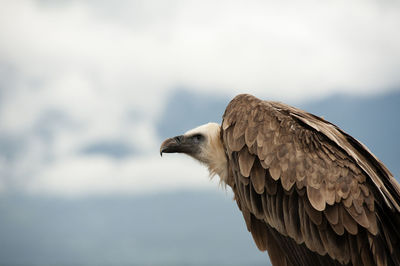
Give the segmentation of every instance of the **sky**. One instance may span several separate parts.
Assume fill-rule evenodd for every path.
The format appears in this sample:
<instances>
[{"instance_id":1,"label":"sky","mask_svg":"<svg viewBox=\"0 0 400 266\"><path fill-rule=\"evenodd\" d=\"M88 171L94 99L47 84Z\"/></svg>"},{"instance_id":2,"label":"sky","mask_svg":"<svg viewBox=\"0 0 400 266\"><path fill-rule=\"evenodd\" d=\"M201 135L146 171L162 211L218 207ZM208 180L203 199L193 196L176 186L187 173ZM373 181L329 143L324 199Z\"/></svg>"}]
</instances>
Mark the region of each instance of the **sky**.
<instances>
[{"instance_id":1,"label":"sky","mask_svg":"<svg viewBox=\"0 0 400 266\"><path fill-rule=\"evenodd\" d=\"M158 1L94 1L55 1L3 0L0 11L0 193L17 190L25 193L58 195L67 197L119 193L137 194L150 193L180 188L218 189L218 179L210 183L206 169L189 158L174 155L161 159L158 152L161 141L156 131L156 122L163 112L169 95L177 88L183 87L196 92L232 96L244 92L254 94L261 98L293 102L308 101L339 93L358 95L370 95L400 88L400 50L400 1L311 1ZM109 147L117 147L115 156L109 156L95 151Z\"/></svg>"}]
</instances>

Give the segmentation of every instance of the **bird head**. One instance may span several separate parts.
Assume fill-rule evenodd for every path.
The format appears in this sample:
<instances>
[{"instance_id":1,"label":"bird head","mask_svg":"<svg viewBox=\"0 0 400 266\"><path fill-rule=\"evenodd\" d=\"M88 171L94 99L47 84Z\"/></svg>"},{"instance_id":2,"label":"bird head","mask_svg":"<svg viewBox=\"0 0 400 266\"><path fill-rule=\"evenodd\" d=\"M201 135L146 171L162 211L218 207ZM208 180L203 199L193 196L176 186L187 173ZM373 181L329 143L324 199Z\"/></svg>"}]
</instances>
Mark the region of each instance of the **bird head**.
<instances>
[{"instance_id":1,"label":"bird head","mask_svg":"<svg viewBox=\"0 0 400 266\"><path fill-rule=\"evenodd\" d=\"M212 176L218 174L224 180L227 170L227 160L223 146L221 136L221 128L219 124L215 123L208 123L188 131L182 135L181 135L166 139L161 145L160 150L160 156L164 153L184 153L194 158L207 166Z\"/></svg>"}]
</instances>

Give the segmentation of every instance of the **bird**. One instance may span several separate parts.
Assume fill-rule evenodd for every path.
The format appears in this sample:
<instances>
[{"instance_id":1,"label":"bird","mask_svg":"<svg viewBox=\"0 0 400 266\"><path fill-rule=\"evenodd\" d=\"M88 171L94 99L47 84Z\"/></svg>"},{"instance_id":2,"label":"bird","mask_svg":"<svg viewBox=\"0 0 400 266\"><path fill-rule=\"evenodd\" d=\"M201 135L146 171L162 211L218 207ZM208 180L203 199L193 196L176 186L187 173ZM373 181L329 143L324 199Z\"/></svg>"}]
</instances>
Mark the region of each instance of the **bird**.
<instances>
[{"instance_id":1,"label":"bird","mask_svg":"<svg viewBox=\"0 0 400 266\"><path fill-rule=\"evenodd\" d=\"M209 123L190 130L183 134L162 141L159 153L182 153L190 156L207 167L211 176L219 176L221 182L232 189L235 201L244 218L245 224L259 250L267 251L272 265L400 265L400 185L384 164L363 144L332 123L320 117L281 102L261 100L249 94L239 94L230 101L222 117L222 123Z\"/></svg>"}]
</instances>

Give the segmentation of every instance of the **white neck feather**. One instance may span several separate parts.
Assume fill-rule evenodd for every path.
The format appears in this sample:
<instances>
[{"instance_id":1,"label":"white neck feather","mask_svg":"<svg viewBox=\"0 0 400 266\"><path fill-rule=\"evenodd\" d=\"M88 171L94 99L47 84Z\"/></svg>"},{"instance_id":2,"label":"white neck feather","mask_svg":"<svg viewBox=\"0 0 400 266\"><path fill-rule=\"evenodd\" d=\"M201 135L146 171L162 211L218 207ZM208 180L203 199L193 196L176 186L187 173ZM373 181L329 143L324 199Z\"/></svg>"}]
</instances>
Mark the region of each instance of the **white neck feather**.
<instances>
[{"instance_id":1,"label":"white neck feather","mask_svg":"<svg viewBox=\"0 0 400 266\"><path fill-rule=\"evenodd\" d=\"M204 143L201 149L201 153L194 157L201 162L207 165L211 177L218 175L220 178L221 183L226 183L228 176L228 164L221 138L221 128L219 124L215 123L208 123L197 128L190 130L184 134L187 135L197 133L203 133L206 137L206 143Z\"/></svg>"}]
</instances>

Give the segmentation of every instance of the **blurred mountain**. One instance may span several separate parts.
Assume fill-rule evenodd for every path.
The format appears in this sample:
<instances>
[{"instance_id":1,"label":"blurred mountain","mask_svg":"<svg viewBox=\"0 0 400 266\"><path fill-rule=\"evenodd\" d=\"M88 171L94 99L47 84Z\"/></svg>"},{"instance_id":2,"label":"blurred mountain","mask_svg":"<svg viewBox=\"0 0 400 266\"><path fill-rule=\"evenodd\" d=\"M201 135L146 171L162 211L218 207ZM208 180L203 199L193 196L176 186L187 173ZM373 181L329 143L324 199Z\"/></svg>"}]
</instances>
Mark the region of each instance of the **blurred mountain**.
<instances>
[{"instance_id":1,"label":"blurred mountain","mask_svg":"<svg viewBox=\"0 0 400 266\"><path fill-rule=\"evenodd\" d=\"M120 140L101 140L90 144L83 148L80 152L84 154L94 155L99 154L105 155L114 158L119 159L134 155L136 154L136 152L134 148L129 145L130 144Z\"/></svg>"},{"instance_id":2,"label":"blurred mountain","mask_svg":"<svg viewBox=\"0 0 400 266\"><path fill-rule=\"evenodd\" d=\"M16 195L0 195L0 265L72 265L76 266L83 265L162 265L268 265L268 254L259 252L246 229L242 216L233 200L231 194L206 192L187 191L134 197L124 196L110 196L70 199Z\"/></svg>"},{"instance_id":3,"label":"blurred mountain","mask_svg":"<svg viewBox=\"0 0 400 266\"><path fill-rule=\"evenodd\" d=\"M311 101L294 105L302 109L320 116L337 125L342 129L365 144L369 149L383 161L396 177L400 177L400 142L397 137L400 136L400 91L397 91L388 93L361 97L357 96L334 95L318 101ZM197 126L211 121L220 123L225 109L230 100L228 97L192 93L180 89L171 95L166 105L163 115L159 120L157 128L159 133L160 138L164 138L177 135Z\"/></svg>"}]
</instances>

